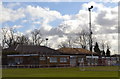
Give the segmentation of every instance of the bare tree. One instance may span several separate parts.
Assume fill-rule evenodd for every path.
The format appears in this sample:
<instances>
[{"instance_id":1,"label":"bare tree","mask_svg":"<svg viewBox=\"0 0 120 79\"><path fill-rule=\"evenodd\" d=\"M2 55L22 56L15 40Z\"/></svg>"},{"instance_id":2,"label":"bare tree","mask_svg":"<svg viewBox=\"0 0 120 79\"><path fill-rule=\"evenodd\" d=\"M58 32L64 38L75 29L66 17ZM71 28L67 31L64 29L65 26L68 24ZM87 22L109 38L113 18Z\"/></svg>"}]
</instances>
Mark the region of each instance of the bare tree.
<instances>
[{"instance_id":1,"label":"bare tree","mask_svg":"<svg viewBox=\"0 0 120 79\"><path fill-rule=\"evenodd\" d=\"M105 44L107 45L106 56L110 56L111 52L110 51L111 46L110 48L110 43Z\"/></svg>"},{"instance_id":2,"label":"bare tree","mask_svg":"<svg viewBox=\"0 0 120 79\"><path fill-rule=\"evenodd\" d=\"M15 38L14 40L15 36L14 34L16 33L15 29L11 28L2 28L2 33L3 35L2 44L4 48L6 44L9 48L10 46L15 44Z\"/></svg>"},{"instance_id":3,"label":"bare tree","mask_svg":"<svg viewBox=\"0 0 120 79\"><path fill-rule=\"evenodd\" d=\"M42 38L42 34L39 32L41 31L36 29L31 32L32 37L32 41L33 45L41 45L41 44L44 40Z\"/></svg>"},{"instance_id":4,"label":"bare tree","mask_svg":"<svg viewBox=\"0 0 120 79\"><path fill-rule=\"evenodd\" d=\"M110 43L111 42L107 42L106 44L108 50L109 49L111 48Z\"/></svg>"},{"instance_id":5,"label":"bare tree","mask_svg":"<svg viewBox=\"0 0 120 79\"><path fill-rule=\"evenodd\" d=\"M106 45L105 41L102 40L101 47L102 51L101 52L102 56L105 56L105 50L106 46L104 45Z\"/></svg>"},{"instance_id":6,"label":"bare tree","mask_svg":"<svg viewBox=\"0 0 120 79\"><path fill-rule=\"evenodd\" d=\"M68 46L69 45L65 42L61 42L58 46L60 48L67 48Z\"/></svg>"},{"instance_id":7,"label":"bare tree","mask_svg":"<svg viewBox=\"0 0 120 79\"><path fill-rule=\"evenodd\" d=\"M107 47L106 56L110 56L111 52L110 53L110 48L111 48L109 44L107 44Z\"/></svg>"},{"instance_id":8,"label":"bare tree","mask_svg":"<svg viewBox=\"0 0 120 79\"><path fill-rule=\"evenodd\" d=\"M73 48L74 47L74 43L73 38L72 36L68 36L68 39L65 41L61 42L58 46L60 48Z\"/></svg>"},{"instance_id":9,"label":"bare tree","mask_svg":"<svg viewBox=\"0 0 120 79\"><path fill-rule=\"evenodd\" d=\"M111 46L110 48L110 42L108 41L106 42L102 40L101 45L102 52L101 50L102 56L110 56L110 50ZM105 50L106 48L106 52L105 54Z\"/></svg>"},{"instance_id":10,"label":"bare tree","mask_svg":"<svg viewBox=\"0 0 120 79\"><path fill-rule=\"evenodd\" d=\"M16 39L16 43L28 45L30 42L29 38L27 37L29 36L23 35L21 36L17 36Z\"/></svg>"},{"instance_id":11,"label":"bare tree","mask_svg":"<svg viewBox=\"0 0 120 79\"><path fill-rule=\"evenodd\" d=\"M84 49L86 49L89 42L89 34L83 30L81 32L77 34L76 41L75 39L74 43L79 45Z\"/></svg>"},{"instance_id":12,"label":"bare tree","mask_svg":"<svg viewBox=\"0 0 120 79\"><path fill-rule=\"evenodd\" d=\"M20 44L27 44L25 45L31 44L31 41L33 45L41 45L41 44L44 40L42 38L42 34L39 32L41 31L36 29L31 32L31 35L32 41L30 40L28 36L24 35L16 35L17 33L15 29L11 28L2 28L2 36L3 34L2 42L2 46L5 47L7 46L10 47L13 45L15 45L19 43Z\"/></svg>"},{"instance_id":13,"label":"bare tree","mask_svg":"<svg viewBox=\"0 0 120 79\"><path fill-rule=\"evenodd\" d=\"M74 47L73 44L74 44L73 41L73 37L72 36L68 36L68 40L67 38L66 42L69 48L70 46L70 48Z\"/></svg>"}]
</instances>

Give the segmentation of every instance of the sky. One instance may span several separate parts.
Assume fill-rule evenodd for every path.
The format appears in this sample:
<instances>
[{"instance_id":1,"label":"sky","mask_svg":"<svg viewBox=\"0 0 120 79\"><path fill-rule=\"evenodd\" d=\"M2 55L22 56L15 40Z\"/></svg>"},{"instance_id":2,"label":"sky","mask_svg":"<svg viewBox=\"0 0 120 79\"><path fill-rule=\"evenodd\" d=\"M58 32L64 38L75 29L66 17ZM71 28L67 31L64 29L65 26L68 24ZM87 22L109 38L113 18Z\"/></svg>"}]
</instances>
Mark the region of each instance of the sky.
<instances>
[{"instance_id":1,"label":"sky","mask_svg":"<svg viewBox=\"0 0 120 79\"><path fill-rule=\"evenodd\" d=\"M88 6L89 8L92 4L93 6L92 12L91 14L92 18L91 20L92 24L93 38L100 43L103 41L110 44L111 48L112 54L117 53L118 53L118 3L116 2L96 2L92 1L88 2L61 2L57 1L59 2L4 2L0 4L2 6L0 6L2 18L0 18L0 22L2 23L0 26L1 27L12 27L16 29L18 33L25 34L29 34L34 29L40 29L41 32L44 38L46 38L46 36L49 40L48 43L49 47L54 48L58 48L58 45L62 42L67 41L69 36L74 37L75 32L76 33L78 33L83 30L84 30L88 31L89 27L88 22L89 24L89 19Z\"/></svg>"}]
</instances>

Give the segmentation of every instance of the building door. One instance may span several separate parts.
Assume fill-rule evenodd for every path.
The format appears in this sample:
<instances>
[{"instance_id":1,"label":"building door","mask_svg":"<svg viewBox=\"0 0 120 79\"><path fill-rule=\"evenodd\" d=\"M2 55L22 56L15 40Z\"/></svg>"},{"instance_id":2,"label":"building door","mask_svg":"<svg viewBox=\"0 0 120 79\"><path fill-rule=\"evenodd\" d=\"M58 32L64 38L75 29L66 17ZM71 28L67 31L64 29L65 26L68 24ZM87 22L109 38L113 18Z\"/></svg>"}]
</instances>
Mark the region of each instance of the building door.
<instances>
[{"instance_id":1,"label":"building door","mask_svg":"<svg viewBox=\"0 0 120 79\"><path fill-rule=\"evenodd\" d=\"M76 56L70 56L70 66L76 66Z\"/></svg>"}]
</instances>

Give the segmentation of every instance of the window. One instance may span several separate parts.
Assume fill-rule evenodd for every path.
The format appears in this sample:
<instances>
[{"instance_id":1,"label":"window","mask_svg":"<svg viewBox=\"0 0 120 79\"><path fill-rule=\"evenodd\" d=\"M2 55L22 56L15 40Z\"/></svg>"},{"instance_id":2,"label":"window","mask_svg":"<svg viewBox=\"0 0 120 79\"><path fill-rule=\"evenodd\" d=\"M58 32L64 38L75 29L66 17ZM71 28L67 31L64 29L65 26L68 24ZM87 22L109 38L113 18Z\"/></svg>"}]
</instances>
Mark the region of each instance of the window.
<instances>
[{"instance_id":1,"label":"window","mask_svg":"<svg viewBox=\"0 0 120 79\"><path fill-rule=\"evenodd\" d=\"M8 60L8 64L9 66L17 64L14 62L14 58L8 58L9 62Z\"/></svg>"},{"instance_id":2,"label":"window","mask_svg":"<svg viewBox=\"0 0 120 79\"><path fill-rule=\"evenodd\" d=\"M57 61L57 57L50 57L50 62L56 63Z\"/></svg>"},{"instance_id":3,"label":"window","mask_svg":"<svg viewBox=\"0 0 120 79\"><path fill-rule=\"evenodd\" d=\"M78 58L78 62L84 62L84 59L82 58Z\"/></svg>"},{"instance_id":4,"label":"window","mask_svg":"<svg viewBox=\"0 0 120 79\"><path fill-rule=\"evenodd\" d=\"M46 58L44 57L40 57L40 60L46 60Z\"/></svg>"},{"instance_id":5,"label":"window","mask_svg":"<svg viewBox=\"0 0 120 79\"><path fill-rule=\"evenodd\" d=\"M78 58L78 62L81 62L81 58Z\"/></svg>"},{"instance_id":6,"label":"window","mask_svg":"<svg viewBox=\"0 0 120 79\"><path fill-rule=\"evenodd\" d=\"M15 63L19 64L23 63L23 58L15 58Z\"/></svg>"},{"instance_id":7,"label":"window","mask_svg":"<svg viewBox=\"0 0 120 79\"><path fill-rule=\"evenodd\" d=\"M94 63L95 61L95 65L99 64L98 63L98 59L96 57Z\"/></svg>"},{"instance_id":8,"label":"window","mask_svg":"<svg viewBox=\"0 0 120 79\"><path fill-rule=\"evenodd\" d=\"M87 58L87 62L89 66L92 60L91 59L91 58Z\"/></svg>"},{"instance_id":9,"label":"window","mask_svg":"<svg viewBox=\"0 0 120 79\"><path fill-rule=\"evenodd\" d=\"M60 62L67 62L67 58L63 57L61 59L60 57Z\"/></svg>"}]
</instances>

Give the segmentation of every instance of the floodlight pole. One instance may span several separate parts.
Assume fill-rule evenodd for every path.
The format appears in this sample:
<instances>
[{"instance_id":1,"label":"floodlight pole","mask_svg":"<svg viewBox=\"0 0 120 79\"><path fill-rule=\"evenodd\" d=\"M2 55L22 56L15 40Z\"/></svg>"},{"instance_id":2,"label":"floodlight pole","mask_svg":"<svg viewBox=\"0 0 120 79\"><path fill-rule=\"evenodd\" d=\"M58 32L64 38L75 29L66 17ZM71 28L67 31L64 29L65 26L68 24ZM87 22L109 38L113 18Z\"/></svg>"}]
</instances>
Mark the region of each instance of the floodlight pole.
<instances>
[{"instance_id":1,"label":"floodlight pole","mask_svg":"<svg viewBox=\"0 0 120 79\"><path fill-rule=\"evenodd\" d=\"M93 7L92 5L89 9L88 7L89 15L89 31L90 33L89 38L90 36L89 41L89 48L92 53L91 57L92 59L92 64L93 62L93 58L92 45L92 35L91 22L91 10Z\"/></svg>"}]
</instances>

